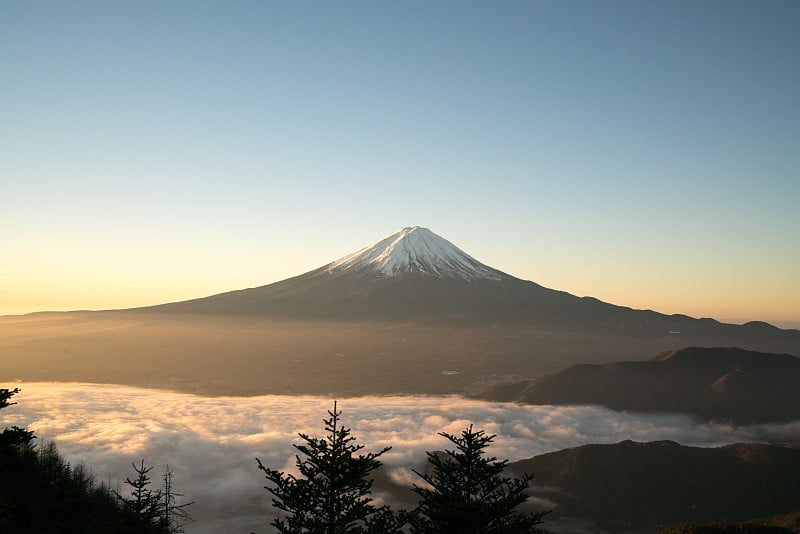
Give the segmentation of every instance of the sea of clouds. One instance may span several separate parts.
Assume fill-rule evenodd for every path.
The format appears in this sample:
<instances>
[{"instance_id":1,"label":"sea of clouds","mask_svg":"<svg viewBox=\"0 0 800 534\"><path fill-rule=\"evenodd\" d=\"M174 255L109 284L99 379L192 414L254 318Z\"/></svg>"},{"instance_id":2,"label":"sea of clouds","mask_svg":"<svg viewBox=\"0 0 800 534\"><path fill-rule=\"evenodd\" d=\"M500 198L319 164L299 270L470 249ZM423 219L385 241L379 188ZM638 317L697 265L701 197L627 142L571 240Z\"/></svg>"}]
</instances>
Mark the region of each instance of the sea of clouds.
<instances>
[{"instance_id":1,"label":"sea of clouds","mask_svg":"<svg viewBox=\"0 0 800 534\"><path fill-rule=\"evenodd\" d=\"M254 458L273 468L293 471L294 453L291 443L299 443L298 432L321 437L324 433L322 420L333 405L333 398L304 396L212 397L115 385L40 382L11 384L23 391L13 399L19 403L0 412L0 428L12 425L29 427L38 437L55 440L61 453L73 463L86 462L98 479L116 486L133 472L130 464L144 459L146 464L156 466L154 480L167 463L176 472L175 487L197 503L190 508L194 521L185 527L189 534L220 532L270 532L271 501ZM408 486L417 479L410 469L424 466L426 451L442 450L450 445L438 432L457 434L471 424L497 436L489 452L501 459L517 460L588 443L615 443L623 440L648 441L669 439L688 445L714 446L735 442L787 442L800 440L800 420L789 424L742 427L697 423L683 415L652 415L618 412L595 406L532 406L471 400L458 397L376 396L338 399L338 407L343 411L342 422L369 452L391 445L393 450L381 457L390 479Z\"/></svg>"}]
</instances>

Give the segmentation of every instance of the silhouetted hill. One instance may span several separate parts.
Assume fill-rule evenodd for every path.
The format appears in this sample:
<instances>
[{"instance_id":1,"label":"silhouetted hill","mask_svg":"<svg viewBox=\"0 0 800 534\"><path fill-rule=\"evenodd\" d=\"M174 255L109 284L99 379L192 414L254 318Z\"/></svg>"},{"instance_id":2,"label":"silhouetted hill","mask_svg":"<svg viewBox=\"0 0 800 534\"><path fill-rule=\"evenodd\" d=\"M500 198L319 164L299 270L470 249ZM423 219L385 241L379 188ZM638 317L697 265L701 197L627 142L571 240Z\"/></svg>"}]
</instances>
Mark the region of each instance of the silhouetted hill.
<instances>
[{"instance_id":1,"label":"silhouetted hill","mask_svg":"<svg viewBox=\"0 0 800 534\"><path fill-rule=\"evenodd\" d=\"M626 441L612 445L588 445L547 454L511 464L512 471L534 473L535 495L552 499L556 504L551 520L562 518L584 518L611 532L653 532L657 529L689 523L738 522L766 516L790 513L800 509L800 444L785 446L754 444L737 444L715 448L686 447L670 441L642 443Z\"/></svg>"},{"instance_id":2,"label":"silhouetted hill","mask_svg":"<svg viewBox=\"0 0 800 534\"><path fill-rule=\"evenodd\" d=\"M694 525L693 524L661 530L657 534L792 534L794 531L784 527L746 522L732 525L728 524Z\"/></svg>"},{"instance_id":3,"label":"silhouetted hill","mask_svg":"<svg viewBox=\"0 0 800 534\"><path fill-rule=\"evenodd\" d=\"M720 524L698 525L691 524L660 530L657 534L791 534L799 532L783 526L767 524L756 522L744 522L737 524Z\"/></svg>"},{"instance_id":4,"label":"silhouetted hill","mask_svg":"<svg viewBox=\"0 0 800 534\"><path fill-rule=\"evenodd\" d=\"M483 396L489 400L514 401L536 404L599 404L613 409L646 412L672 412L692 414L704 419L746 424L764 422L788 421L800 418L800 358L789 355L768 354L733 348L698 348L694 347L661 354L649 361L629 361L601 364L583 364L529 381L493 386Z\"/></svg>"}]
</instances>

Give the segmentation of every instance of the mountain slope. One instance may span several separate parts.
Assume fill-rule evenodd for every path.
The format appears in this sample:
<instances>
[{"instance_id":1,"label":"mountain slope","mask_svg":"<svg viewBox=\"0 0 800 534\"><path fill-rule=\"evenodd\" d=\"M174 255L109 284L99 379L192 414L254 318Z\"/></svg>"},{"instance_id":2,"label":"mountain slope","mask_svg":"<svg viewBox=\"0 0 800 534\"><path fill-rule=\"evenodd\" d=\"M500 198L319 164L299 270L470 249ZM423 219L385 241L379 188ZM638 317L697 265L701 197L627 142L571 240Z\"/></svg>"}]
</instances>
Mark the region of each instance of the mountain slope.
<instances>
[{"instance_id":1,"label":"mountain slope","mask_svg":"<svg viewBox=\"0 0 800 534\"><path fill-rule=\"evenodd\" d=\"M496 381L518 380L556 371L580 362L604 362L632 359L687 346L736 346L751 350L800 355L800 331L779 329L765 323L732 324L615 306L590 297L579 297L514 277L482 263L425 228L404 228L366 248L301 275L269 285L180 302L127 310L0 317L0 379L69 380L123 383L220 394L299 393L333 394L452 393L474 395Z\"/></svg>"},{"instance_id":2,"label":"mountain slope","mask_svg":"<svg viewBox=\"0 0 800 534\"><path fill-rule=\"evenodd\" d=\"M722 324L712 319L695 319L682 315L666 315L648 310L636 310L603 302L591 297L580 297L517 278L484 264L426 228L406 226L367 247L307 273L279 282L259 287L229 292L198 299L143 308L138 311L187 314L255 315L297 319L463 321L482 324L529 322L581 328L593 332L623 332L627 335L661 336L666 335L691 337L706 336L729 345L781 338L783 348L789 341L790 351L800 353L800 331L783 331L765 323L749 323L743 326Z\"/></svg>"},{"instance_id":3,"label":"mountain slope","mask_svg":"<svg viewBox=\"0 0 800 534\"><path fill-rule=\"evenodd\" d=\"M614 445L587 445L538 456L510 464L511 469L518 473L535 473L535 495L547 497L557 503L551 521L561 517L582 517L612 532L652 532L659 528L692 522L699 523L723 521L735 522L796 511L800 508L800 479L795 475L800 469L800 444L785 446L757 444L736 444L715 448L688 447L669 441L642 443L625 441Z\"/></svg>"},{"instance_id":4,"label":"mountain slope","mask_svg":"<svg viewBox=\"0 0 800 534\"><path fill-rule=\"evenodd\" d=\"M534 404L599 404L617 410L689 413L705 419L745 424L796 420L800 417L800 358L789 355L768 354L732 348L686 348L661 354L650 361L626 361L602 364L583 364L529 381L495 386L485 393L485 398L492 400L516 401Z\"/></svg>"},{"instance_id":5,"label":"mountain slope","mask_svg":"<svg viewBox=\"0 0 800 534\"><path fill-rule=\"evenodd\" d=\"M407 227L400 229L371 245L307 273L279 282L255 288L233 291L198 299L143 308L139 310L179 313L249 314L297 318L370 319L403 319L425 317L463 318L491 321L492 315L499 320L561 317L598 318L610 312L627 310L592 299L582 299L564 292L548 289L529 281L524 281L481 263L451 243L427 229L419 227Z\"/></svg>"}]
</instances>

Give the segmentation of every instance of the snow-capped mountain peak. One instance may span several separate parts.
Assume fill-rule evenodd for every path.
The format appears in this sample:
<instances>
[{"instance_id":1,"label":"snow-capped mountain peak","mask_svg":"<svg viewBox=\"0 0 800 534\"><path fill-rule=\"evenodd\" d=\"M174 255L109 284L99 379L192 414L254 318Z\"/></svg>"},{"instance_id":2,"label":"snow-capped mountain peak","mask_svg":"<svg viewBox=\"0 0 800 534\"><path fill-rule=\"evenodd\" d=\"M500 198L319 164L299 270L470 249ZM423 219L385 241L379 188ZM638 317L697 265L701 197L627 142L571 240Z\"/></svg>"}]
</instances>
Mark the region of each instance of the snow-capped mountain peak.
<instances>
[{"instance_id":1,"label":"snow-capped mountain peak","mask_svg":"<svg viewBox=\"0 0 800 534\"><path fill-rule=\"evenodd\" d=\"M326 272L374 270L380 276L391 277L401 273L408 273L445 278L478 279L500 280L509 277L503 273L481 263L448 241L426 228L416 226L401 228L373 244L329 264L326 268Z\"/></svg>"}]
</instances>

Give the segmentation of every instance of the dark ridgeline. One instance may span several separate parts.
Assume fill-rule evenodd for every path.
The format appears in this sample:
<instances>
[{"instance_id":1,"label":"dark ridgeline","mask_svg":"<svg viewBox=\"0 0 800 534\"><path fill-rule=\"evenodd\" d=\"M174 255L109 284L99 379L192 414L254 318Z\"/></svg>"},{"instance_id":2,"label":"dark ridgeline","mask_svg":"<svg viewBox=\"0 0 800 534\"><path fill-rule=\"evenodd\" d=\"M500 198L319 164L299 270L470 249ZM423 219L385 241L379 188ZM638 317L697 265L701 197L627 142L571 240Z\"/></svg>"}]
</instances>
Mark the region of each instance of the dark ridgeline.
<instances>
[{"instance_id":1,"label":"dark ridgeline","mask_svg":"<svg viewBox=\"0 0 800 534\"><path fill-rule=\"evenodd\" d=\"M788 516L780 516L782 517L770 518L733 524L718 523L706 524L688 524L661 530L656 534L795 534L800 530L797 526L793 529L782 524L787 520L791 521Z\"/></svg>"},{"instance_id":2,"label":"dark ridgeline","mask_svg":"<svg viewBox=\"0 0 800 534\"><path fill-rule=\"evenodd\" d=\"M694 347L661 354L649 361L626 361L613 363L576 365L560 372L527 381L493 386L483 396L488 400L522 402L532 404L599 404L615 410L691 414L701 419L745 425L770 422L785 422L800 419L800 358L789 355L767 354L732 348L698 348Z\"/></svg>"},{"instance_id":3,"label":"dark ridgeline","mask_svg":"<svg viewBox=\"0 0 800 534\"><path fill-rule=\"evenodd\" d=\"M736 444L713 448L690 447L667 441L644 443L626 441L611 445L587 445L538 456L510 464L512 472L536 472L535 492L557 503L551 518L556 524L565 518L582 518L610 532L653 532L659 529L689 523L736 523L771 516L800 512L800 445ZM728 530L723 532L760 532L756 530Z\"/></svg>"}]
</instances>

